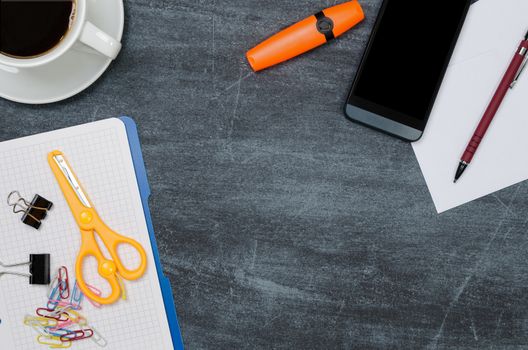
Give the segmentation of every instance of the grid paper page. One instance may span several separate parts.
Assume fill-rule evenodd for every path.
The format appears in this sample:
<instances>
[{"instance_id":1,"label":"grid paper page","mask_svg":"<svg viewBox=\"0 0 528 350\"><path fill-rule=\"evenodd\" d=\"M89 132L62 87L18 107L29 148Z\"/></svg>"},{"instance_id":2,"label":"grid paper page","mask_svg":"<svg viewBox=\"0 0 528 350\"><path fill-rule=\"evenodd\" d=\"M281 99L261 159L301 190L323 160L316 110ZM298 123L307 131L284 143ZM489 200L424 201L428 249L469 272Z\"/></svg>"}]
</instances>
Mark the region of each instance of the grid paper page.
<instances>
[{"instance_id":1,"label":"grid paper page","mask_svg":"<svg viewBox=\"0 0 528 350\"><path fill-rule=\"evenodd\" d=\"M144 214L124 124L118 119L107 120L0 143L0 224L0 261L7 263L28 261L29 254L50 253L52 278L61 265L68 267L71 285L75 277L74 267L81 241L78 227L50 168L47 161L47 154L55 149L63 152L102 219L114 231L138 241L146 250L148 262L146 274L137 281L124 281L127 299L98 309L84 299L81 312L108 342L106 349L172 349L173 347ZM48 348L37 343L35 330L22 324L25 314L34 315L36 307L44 307L47 301L48 286L29 285L28 278L5 275L0 278L0 344L2 349L43 349ZM38 231L22 223L19 214L14 214L6 202L7 194L16 189L30 202L34 195L38 194L53 202L54 206ZM119 254L125 265L132 269L137 262L137 254L132 250L120 249ZM73 343L71 349L98 349L90 339ZM85 267L85 281L95 284L100 281L94 268L89 269ZM19 267L17 271L28 273L28 267ZM108 290L107 286L96 284L104 291Z\"/></svg>"}]
</instances>

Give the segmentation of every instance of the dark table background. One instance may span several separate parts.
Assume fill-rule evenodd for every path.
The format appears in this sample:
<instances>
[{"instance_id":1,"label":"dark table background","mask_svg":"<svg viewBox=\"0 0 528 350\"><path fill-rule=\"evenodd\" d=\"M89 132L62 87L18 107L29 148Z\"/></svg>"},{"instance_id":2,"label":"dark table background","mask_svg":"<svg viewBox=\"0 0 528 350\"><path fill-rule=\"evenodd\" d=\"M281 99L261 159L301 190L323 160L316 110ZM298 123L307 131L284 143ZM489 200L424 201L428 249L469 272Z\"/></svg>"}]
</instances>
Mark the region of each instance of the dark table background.
<instances>
[{"instance_id":1,"label":"dark table background","mask_svg":"<svg viewBox=\"0 0 528 350\"><path fill-rule=\"evenodd\" d=\"M520 184L441 215L437 215L410 145L351 123L344 118L342 108L381 1L362 0L367 20L335 42L286 64L258 74L252 74L244 60L245 51L280 28L330 5L335 1L225 0L126 0L127 21L122 53L103 78L82 94L63 102L44 106L27 106L0 100L1 140L125 114L134 117L138 124L152 189L151 206L162 262L173 287L184 340L188 349L473 348L528 348L528 262L525 257L528 240L526 233L528 201L526 184Z\"/></svg>"}]
</instances>

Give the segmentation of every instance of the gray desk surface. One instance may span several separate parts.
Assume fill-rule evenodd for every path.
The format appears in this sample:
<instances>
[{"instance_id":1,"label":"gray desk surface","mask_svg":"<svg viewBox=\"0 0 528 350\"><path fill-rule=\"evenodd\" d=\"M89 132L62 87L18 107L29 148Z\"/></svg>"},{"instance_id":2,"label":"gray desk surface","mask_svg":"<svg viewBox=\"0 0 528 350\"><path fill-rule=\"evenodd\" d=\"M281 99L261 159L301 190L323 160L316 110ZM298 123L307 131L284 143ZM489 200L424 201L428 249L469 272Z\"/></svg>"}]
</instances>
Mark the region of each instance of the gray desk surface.
<instances>
[{"instance_id":1,"label":"gray desk surface","mask_svg":"<svg viewBox=\"0 0 528 350\"><path fill-rule=\"evenodd\" d=\"M189 0L127 0L127 23L122 54L103 78L85 92L64 102L45 106L26 106L0 100L1 140L124 114L133 116L138 123L153 193L151 205L162 261L173 286L184 340L189 349L462 348L528 348L528 272L526 222L528 185L520 184L446 213L437 215L410 145L348 122L343 116L342 107L381 0L362 0L368 19L355 30L323 48L262 74L251 74L243 58L245 51L273 32L335 2L331 1Z\"/></svg>"}]
</instances>

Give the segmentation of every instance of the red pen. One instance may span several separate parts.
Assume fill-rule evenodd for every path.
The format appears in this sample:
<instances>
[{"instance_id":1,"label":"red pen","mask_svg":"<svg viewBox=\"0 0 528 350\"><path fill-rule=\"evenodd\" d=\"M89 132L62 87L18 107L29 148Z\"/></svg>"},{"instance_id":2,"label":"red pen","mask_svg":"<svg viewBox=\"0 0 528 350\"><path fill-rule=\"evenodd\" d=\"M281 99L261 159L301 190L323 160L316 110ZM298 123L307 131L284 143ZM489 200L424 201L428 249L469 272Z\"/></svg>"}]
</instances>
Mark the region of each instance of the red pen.
<instances>
[{"instance_id":1,"label":"red pen","mask_svg":"<svg viewBox=\"0 0 528 350\"><path fill-rule=\"evenodd\" d=\"M481 120L461 159L456 173L454 182L456 183L470 164L491 123L504 99L509 89L513 88L517 82L528 61L528 32L525 37L521 42L503 78Z\"/></svg>"}]
</instances>

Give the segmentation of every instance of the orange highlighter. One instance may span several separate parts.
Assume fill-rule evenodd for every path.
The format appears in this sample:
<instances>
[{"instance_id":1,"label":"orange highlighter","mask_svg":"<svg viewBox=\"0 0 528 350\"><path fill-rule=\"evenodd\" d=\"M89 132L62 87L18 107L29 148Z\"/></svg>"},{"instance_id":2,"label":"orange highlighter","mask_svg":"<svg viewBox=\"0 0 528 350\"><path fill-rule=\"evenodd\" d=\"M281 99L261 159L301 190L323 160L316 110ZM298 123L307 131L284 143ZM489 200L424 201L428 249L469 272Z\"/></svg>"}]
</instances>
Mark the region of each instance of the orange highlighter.
<instances>
[{"instance_id":1,"label":"orange highlighter","mask_svg":"<svg viewBox=\"0 0 528 350\"><path fill-rule=\"evenodd\" d=\"M305 19L276 34L249 51L246 54L249 63L254 71L259 71L288 60L316 48L341 35L353 27L364 19L364 14L360 4L357 0L354 0L331 7Z\"/></svg>"}]
</instances>

